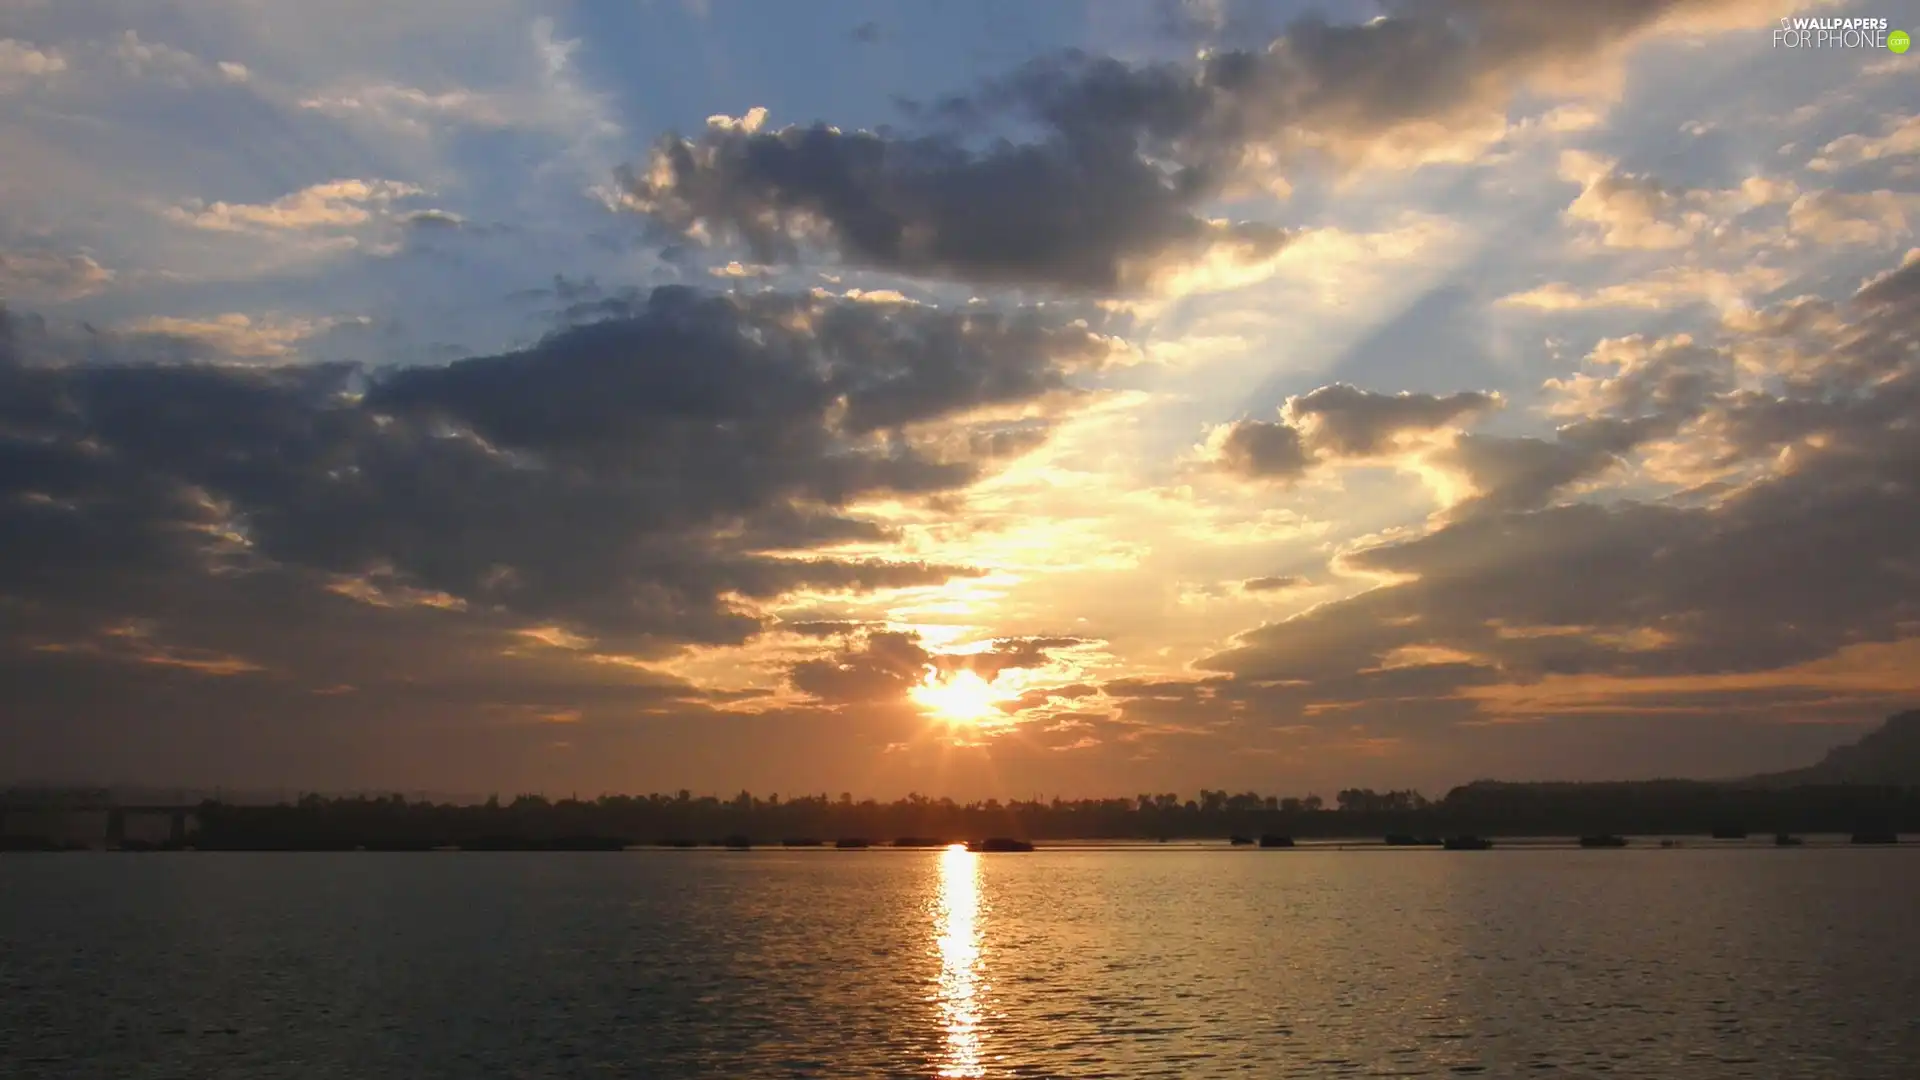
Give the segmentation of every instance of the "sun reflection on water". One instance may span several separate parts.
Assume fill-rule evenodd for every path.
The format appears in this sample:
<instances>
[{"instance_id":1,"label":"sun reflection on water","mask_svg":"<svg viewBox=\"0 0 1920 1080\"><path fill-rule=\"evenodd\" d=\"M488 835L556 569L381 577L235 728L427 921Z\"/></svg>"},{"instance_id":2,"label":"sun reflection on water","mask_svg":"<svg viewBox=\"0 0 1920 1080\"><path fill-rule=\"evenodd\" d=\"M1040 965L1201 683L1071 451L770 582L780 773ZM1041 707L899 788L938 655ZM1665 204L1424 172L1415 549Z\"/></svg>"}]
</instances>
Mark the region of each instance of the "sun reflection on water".
<instances>
[{"instance_id":1,"label":"sun reflection on water","mask_svg":"<svg viewBox=\"0 0 1920 1080\"><path fill-rule=\"evenodd\" d=\"M985 1076L980 1060L979 972L980 944L978 928L979 902L978 856L957 844L945 850L940 858L939 889L935 910L935 927L941 960L939 1003L946 1040L939 1076L955 1078L975 1078Z\"/></svg>"}]
</instances>

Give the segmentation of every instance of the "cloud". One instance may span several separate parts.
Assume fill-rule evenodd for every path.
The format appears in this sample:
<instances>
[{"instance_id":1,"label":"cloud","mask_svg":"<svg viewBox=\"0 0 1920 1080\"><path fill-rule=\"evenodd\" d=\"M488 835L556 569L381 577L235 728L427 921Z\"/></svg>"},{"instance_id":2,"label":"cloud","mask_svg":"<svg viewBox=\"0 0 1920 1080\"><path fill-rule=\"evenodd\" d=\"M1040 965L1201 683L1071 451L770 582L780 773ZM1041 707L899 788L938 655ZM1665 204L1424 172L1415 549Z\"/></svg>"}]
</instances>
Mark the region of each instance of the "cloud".
<instances>
[{"instance_id":1,"label":"cloud","mask_svg":"<svg viewBox=\"0 0 1920 1080\"><path fill-rule=\"evenodd\" d=\"M593 641L596 655L656 657L690 644L740 644L768 625L767 605L797 589L852 594L940 583L978 569L830 554L838 544L882 538L886 530L856 512L860 500L924 498L965 487L992 466L968 454L968 440L938 440L939 455L921 448L917 433L993 429L981 408L1032 402L1063 389L1065 374L1106 346L1087 332L1033 313L961 312L770 294L741 298L662 288L622 315L567 329L519 352L386 373L332 364L255 367L130 363L114 358L115 338L95 338L93 363L28 362L58 346L34 320L10 319L0 379L0 594L26 605L39 635L118 619L151 616L188 640L237 649L269 626L221 607L219 594L300 611L328 602L435 622L446 641L514 638L531 625ZM273 356L304 327L235 319L155 322L149 333L210 335L225 348ZM363 683L354 672L330 672L326 682ZM205 590L205 608L180 601Z\"/></svg>"},{"instance_id":2,"label":"cloud","mask_svg":"<svg viewBox=\"0 0 1920 1080\"><path fill-rule=\"evenodd\" d=\"M1735 226L1735 219L1752 210L1793 200L1800 191L1791 180L1755 174L1734 189L1692 189L1665 185L1652 176L1623 171L1617 161L1582 151L1566 151L1561 155L1559 173L1561 179L1582 185L1582 191L1564 212L1568 221L1589 226L1600 244L1608 248L1656 251L1672 250L1710 242L1722 246L1749 246L1764 239L1764 234L1743 231Z\"/></svg>"},{"instance_id":3,"label":"cloud","mask_svg":"<svg viewBox=\"0 0 1920 1080\"><path fill-rule=\"evenodd\" d=\"M404 224L417 229L454 231L473 228L462 216L448 211L428 209L408 213L400 219Z\"/></svg>"},{"instance_id":4,"label":"cloud","mask_svg":"<svg viewBox=\"0 0 1920 1080\"><path fill-rule=\"evenodd\" d=\"M1685 246L1707 228L1710 220L1702 212L1685 208L1685 195L1665 189L1650 177L1620 172L1614 163L1577 152L1569 152L1562 157L1561 177L1584 185L1580 195L1565 211L1568 219L1597 226L1603 243L1610 247L1661 250Z\"/></svg>"},{"instance_id":5,"label":"cloud","mask_svg":"<svg viewBox=\"0 0 1920 1080\"><path fill-rule=\"evenodd\" d=\"M191 53L167 43L143 40L135 30L125 30L112 49L111 56L125 76L132 79L155 81L181 90L195 85L244 83L250 79L250 72L244 65L229 61L211 63Z\"/></svg>"},{"instance_id":6,"label":"cloud","mask_svg":"<svg viewBox=\"0 0 1920 1080\"><path fill-rule=\"evenodd\" d=\"M1198 263L1265 263L1289 241L1289 231L1269 222L1215 220L1203 209L1213 198L1249 183L1274 188L1273 170L1314 155L1351 168L1378 161L1405 167L1428 161L1464 161L1507 132L1506 110L1523 88L1565 92L1625 44L1660 29L1712 30L1760 19L1782 5L1735 0L1615 0L1548 17L1510 0L1451 0L1397 10L1361 26L1298 20L1263 51L1213 51L1192 64L1132 63L1074 53L1042 57L971 94L913 110L934 127L914 136L845 131L825 124L767 130L757 123L712 123L700 135L663 139L645 164L622 173L623 204L689 237L737 237L763 262L797 259L806 247L825 247L850 262L928 277L1106 293L1151 291ZM964 136L1012 119L1038 131L1033 141L975 144Z\"/></svg>"},{"instance_id":7,"label":"cloud","mask_svg":"<svg viewBox=\"0 0 1920 1080\"><path fill-rule=\"evenodd\" d=\"M148 317L128 323L123 329L128 334L178 339L205 347L225 356L238 359L279 359L292 355L298 343L344 320L300 318L276 315L255 317L240 313L227 313L205 318L188 318L165 316Z\"/></svg>"},{"instance_id":8,"label":"cloud","mask_svg":"<svg viewBox=\"0 0 1920 1080\"><path fill-rule=\"evenodd\" d=\"M941 653L927 647L920 635L909 631L871 630L857 636L829 655L797 661L787 670L792 689L820 703L835 706L883 703L897 705L909 699L909 692L931 680L943 680L970 675L1004 692L1003 711L1010 713L1027 709L1043 716L1053 695L1072 701L1087 696L1094 689L1080 685L1044 686L1028 690L1025 680L1001 678L1008 673L1034 673L1056 663L1055 652L1098 644L1074 637L1007 638L994 641L989 648Z\"/></svg>"},{"instance_id":9,"label":"cloud","mask_svg":"<svg viewBox=\"0 0 1920 1080\"><path fill-rule=\"evenodd\" d=\"M1443 396L1420 393L1387 394L1362 390L1346 384L1333 384L1289 399L1281 408L1281 421L1242 420L1214 428L1205 447L1208 458L1225 471L1249 479L1293 480L1318 463L1374 458L1405 450L1407 439L1443 430L1499 407L1499 395L1480 392L1462 392Z\"/></svg>"},{"instance_id":10,"label":"cloud","mask_svg":"<svg viewBox=\"0 0 1920 1080\"><path fill-rule=\"evenodd\" d=\"M1385 395L1337 384L1288 400L1280 422L1244 421L1217 429L1208 445L1215 465L1245 478L1292 480L1319 464L1385 460L1427 478L1450 518L1541 508L1565 493L1628 464L1628 455L1657 439L1669 437L1705 411L1713 398L1736 387L1734 354L1696 344L1686 334L1662 339L1634 337L1601 340L1586 362L1601 373L1577 372L1544 384L1549 415L1583 418L1559 428L1552 439L1465 433L1462 428L1503 405L1499 395L1481 392Z\"/></svg>"},{"instance_id":11,"label":"cloud","mask_svg":"<svg viewBox=\"0 0 1920 1080\"><path fill-rule=\"evenodd\" d=\"M1879 135L1852 133L1828 142L1806 167L1817 172L1840 172L1861 164L1883 160L1920 156L1920 117L1910 116L1903 119L1896 117L1889 120Z\"/></svg>"},{"instance_id":12,"label":"cloud","mask_svg":"<svg viewBox=\"0 0 1920 1080\"><path fill-rule=\"evenodd\" d=\"M195 231L197 242L222 236L243 243L245 256L231 249L219 254L204 273L229 279L256 277L320 259L335 258L356 252L377 257L393 256L424 240L426 231L437 226L472 233L494 231L489 227L467 225L464 220L443 210L407 208L409 203L429 193L418 185L393 180L344 178L320 182L263 203L192 200L160 210L165 220ZM193 277L174 270L167 272L183 281ZM200 243L199 250L220 250Z\"/></svg>"},{"instance_id":13,"label":"cloud","mask_svg":"<svg viewBox=\"0 0 1920 1080\"><path fill-rule=\"evenodd\" d=\"M662 143L647 169L623 172L626 205L683 232L709 222L740 236L759 262L793 261L803 240L824 239L850 261L916 274L1009 285L1050 285L1095 292L1136 291L1202 263L1238 265L1268 260L1284 246L1289 234L1271 225L1214 221L1194 213L1191 200L1128 148L1055 144L975 156L934 139L904 142L820 126L761 131L753 114L745 122L712 123L701 138Z\"/></svg>"},{"instance_id":14,"label":"cloud","mask_svg":"<svg viewBox=\"0 0 1920 1080\"><path fill-rule=\"evenodd\" d=\"M1688 416L1696 414L1712 396L1733 390L1733 363L1724 351L1697 342L1688 334L1659 338L1639 335L1601 340L1587 358L1587 365L1605 370L1600 376L1580 372L1547 381L1545 388L1551 395L1549 411L1558 416Z\"/></svg>"},{"instance_id":15,"label":"cloud","mask_svg":"<svg viewBox=\"0 0 1920 1080\"><path fill-rule=\"evenodd\" d=\"M360 227L384 218L393 202L425 193L415 185L386 180L339 179L315 184L265 204L216 202L209 204L196 201L167 210L170 219L202 229L225 232L338 230Z\"/></svg>"},{"instance_id":16,"label":"cloud","mask_svg":"<svg viewBox=\"0 0 1920 1080\"><path fill-rule=\"evenodd\" d=\"M1540 508L1564 492L1626 464L1626 455L1652 440L1671 435L1703 411L1713 395L1733 388L1734 359L1727 353L1697 345L1682 335L1657 341L1639 337L1602 340L1587 361L1604 374L1577 373L1545 383L1550 414L1586 418L1560 428L1553 439L1467 434L1461 429L1503 405L1500 395L1482 392L1386 395L1337 383L1288 400L1279 422L1243 421L1217 429L1208 443L1211 460L1224 471L1247 478L1293 480L1320 464L1387 460L1432 480L1451 516Z\"/></svg>"},{"instance_id":17,"label":"cloud","mask_svg":"<svg viewBox=\"0 0 1920 1080\"><path fill-rule=\"evenodd\" d=\"M1288 400L1282 414L1306 431L1309 444L1322 453L1343 458L1373 457L1394 448L1395 441L1404 434L1433 431L1499 407L1498 395L1481 392L1461 392L1442 396L1407 392L1392 395L1359 390L1349 384L1334 384Z\"/></svg>"},{"instance_id":18,"label":"cloud","mask_svg":"<svg viewBox=\"0 0 1920 1080\"><path fill-rule=\"evenodd\" d=\"M1307 449L1300 431L1289 423L1251 420L1242 420L1216 428L1209 445L1210 457L1224 470L1244 478L1289 480L1302 476L1315 460Z\"/></svg>"},{"instance_id":19,"label":"cloud","mask_svg":"<svg viewBox=\"0 0 1920 1080\"><path fill-rule=\"evenodd\" d=\"M16 89L64 72L68 66L66 58L57 50L39 48L30 43L9 38L0 38L0 93Z\"/></svg>"},{"instance_id":20,"label":"cloud","mask_svg":"<svg viewBox=\"0 0 1920 1080\"><path fill-rule=\"evenodd\" d=\"M1555 312L1615 309L1663 310L1707 302L1725 308L1745 306L1750 298L1772 292L1789 281L1789 273L1779 268L1753 263L1738 271L1691 267L1671 267L1642 278L1584 290L1566 282L1553 282L1500 298L1500 306Z\"/></svg>"},{"instance_id":21,"label":"cloud","mask_svg":"<svg viewBox=\"0 0 1920 1080\"><path fill-rule=\"evenodd\" d=\"M1913 220L1920 215L1920 195L1883 190L1849 193L1828 190L1806 194L1795 200L1789 210L1789 226L1794 234L1821 244L1837 245L1878 246L1913 237Z\"/></svg>"},{"instance_id":22,"label":"cloud","mask_svg":"<svg viewBox=\"0 0 1920 1080\"><path fill-rule=\"evenodd\" d=\"M830 657L803 661L793 665L790 675L793 687L799 692L831 705L904 700L908 689L924 680L933 655L921 647L916 634L897 632L871 633L857 644Z\"/></svg>"},{"instance_id":23,"label":"cloud","mask_svg":"<svg viewBox=\"0 0 1920 1080\"><path fill-rule=\"evenodd\" d=\"M1856 304L1878 313L1902 313L1920 300L1920 247L1908 251L1899 266L1879 274L1865 282L1852 298Z\"/></svg>"},{"instance_id":24,"label":"cloud","mask_svg":"<svg viewBox=\"0 0 1920 1080\"><path fill-rule=\"evenodd\" d=\"M1777 686L1775 674L1872 644L1908 640L1920 629L1919 574L1908 539L1920 525L1913 478L1920 475L1920 364L1907 344L1920 311L1919 258L1868 283L1844 306L1845 326L1808 318L1804 300L1733 320L1726 343L1701 344L1684 337L1616 339L1597 348L1594 361L1614 374L1559 382L1564 412L1584 416L1552 440L1466 436L1434 455L1470 476L1486 501L1421 533L1385 538L1341 555L1336 567L1386 584L1240 635L1234 646L1198 663L1198 671L1218 673L1208 699L1248 701L1271 711L1380 698L1385 671L1398 672L1407 713L1444 726L1450 703L1496 702L1544 679L1592 680L1597 695L1626 693L1635 681L1714 678L1719 689ZM1693 504L1617 496L1604 503L1547 504L1546 495L1625 463L1621 454L1653 433L1693 439L1720 462L1760 467ZM1759 390L1732 377L1743 335L1782 330L1830 335L1827 361L1811 378L1778 380Z\"/></svg>"},{"instance_id":25,"label":"cloud","mask_svg":"<svg viewBox=\"0 0 1920 1080\"><path fill-rule=\"evenodd\" d=\"M299 107L343 120L361 120L409 133L427 133L439 125L468 125L478 127L506 127L522 120L516 114L521 104L514 98L461 88L432 92L416 87L393 83L373 82L307 96L299 101Z\"/></svg>"},{"instance_id":26,"label":"cloud","mask_svg":"<svg viewBox=\"0 0 1920 1080\"><path fill-rule=\"evenodd\" d=\"M1299 588L1309 584L1303 577L1290 575L1276 575L1249 579L1242 582L1240 587L1243 592L1252 593L1274 592Z\"/></svg>"},{"instance_id":27,"label":"cloud","mask_svg":"<svg viewBox=\"0 0 1920 1080\"><path fill-rule=\"evenodd\" d=\"M209 650L175 646L155 641L153 624L146 620L128 620L101 627L92 637L71 641L42 641L31 646L34 652L45 655L99 659L115 663L180 669L204 676L223 678L258 673L265 670L262 666L242 657Z\"/></svg>"},{"instance_id":28,"label":"cloud","mask_svg":"<svg viewBox=\"0 0 1920 1080\"><path fill-rule=\"evenodd\" d=\"M84 253L26 249L0 250L0 295L22 301L59 302L81 298L97 292L113 281L115 274Z\"/></svg>"},{"instance_id":29,"label":"cloud","mask_svg":"<svg viewBox=\"0 0 1920 1080\"><path fill-rule=\"evenodd\" d=\"M1469 434L1426 457L1426 464L1459 476L1473 492L1462 507L1454 508L1456 514L1536 509L1547 504L1556 494L1580 482L1595 479L1622 462L1619 455L1632 446L1631 430L1610 429L1613 440L1596 437L1597 432L1565 431L1554 440Z\"/></svg>"}]
</instances>

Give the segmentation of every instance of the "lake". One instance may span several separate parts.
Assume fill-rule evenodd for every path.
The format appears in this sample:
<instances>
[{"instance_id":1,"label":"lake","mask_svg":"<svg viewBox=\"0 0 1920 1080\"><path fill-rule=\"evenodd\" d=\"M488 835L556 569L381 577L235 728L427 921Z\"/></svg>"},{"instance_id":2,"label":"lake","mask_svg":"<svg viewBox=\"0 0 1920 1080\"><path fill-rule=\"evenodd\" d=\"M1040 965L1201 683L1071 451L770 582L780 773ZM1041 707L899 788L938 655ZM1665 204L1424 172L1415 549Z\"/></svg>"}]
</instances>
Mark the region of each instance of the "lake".
<instances>
[{"instance_id":1,"label":"lake","mask_svg":"<svg viewBox=\"0 0 1920 1080\"><path fill-rule=\"evenodd\" d=\"M1920 851L1905 849L1688 849L1671 850L1403 851L1086 850L991 856L939 850L567 853L19 855L0 859L0 1071L17 1078L218 1078L879 1077L1293 1077L1400 1076L1909 1078L1920 1073Z\"/></svg>"}]
</instances>

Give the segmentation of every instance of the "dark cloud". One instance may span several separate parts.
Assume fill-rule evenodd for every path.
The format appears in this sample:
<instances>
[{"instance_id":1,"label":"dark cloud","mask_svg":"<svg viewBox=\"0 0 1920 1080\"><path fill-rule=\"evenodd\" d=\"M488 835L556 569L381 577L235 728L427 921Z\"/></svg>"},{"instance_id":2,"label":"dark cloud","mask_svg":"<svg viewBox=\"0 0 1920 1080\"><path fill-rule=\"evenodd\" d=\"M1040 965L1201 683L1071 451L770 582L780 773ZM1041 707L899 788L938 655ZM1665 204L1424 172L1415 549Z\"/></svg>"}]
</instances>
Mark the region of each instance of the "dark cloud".
<instances>
[{"instance_id":1,"label":"dark cloud","mask_svg":"<svg viewBox=\"0 0 1920 1080\"><path fill-rule=\"evenodd\" d=\"M722 297L664 288L602 321L565 329L524 350L436 367L370 372L347 364L264 367L28 360L61 349L39 322L0 320L0 651L211 673L227 655L263 671L351 685L384 670L346 640L389 641L362 624L383 619L419 638L417 678L470 680L520 629L543 626L552 656L617 666L695 644L739 644L767 625L757 605L797 589L862 592L980 573L973 568L809 555L811 549L890 535L847 509L862 497L929 497L970 484L989 464L969 451L991 429L967 418L974 411L1068 395L1066 372L1099 363L1107 346L1084 329L1020 315L802 297Z\"/></svg>"},{"instance_id":2,"label":"dark cloud","mask_svg":"<svg viewBox=\"0 0 1920 1080\"><path fill-rule=\"evenodd\" d=\"M1913 508L1911 476L1920 475L1920 443L1907 431L1889 424L1876 432L1856 431L1847 450L1812 456L1802 469L1755 484L1718 505L1694 509L1632 503L1562 506L1530 513L1484 515L1457 522L1419 539L1372 549L1349 560L1356 569L1411 578L1246 635L1239 647L1202 664L1247 679L1321 679L1329 672L1379 667L1399 648L1456 649L1520 682L1546 674L1664 675L1762 671L1819 658L1853 642L1894 640L1920 613L1908 530L1920 526Z\"/></svg>"},{"instance_id":3,"label":"dark cloud","mask_svg":"<svg viewBox=\"0 0 1920 1080\"><path fill-rule=\"evenodd\" d=\"M830 657L801 661L790 668L790 680L795 690L826 703L836 705L896 701L924 679L934 657L919 644L918 634L888 631L866 634L862 640Z\"/></svg>"},{"instance_id":4,"label":"dark cloud","mask_svg":"<svg viewBox=\"0 0 1920 1080\"><path fill-rule=\"evenodd\" d=\"M1434 454L1433 463L1465 475L1478 492L1473 509L1524 510L1542 506L1553 496L1573 483L1597 477L1622 460L1605 449L1566 441L1474 435L1464 435L1451 447Z\"/></svg>"},{"instance_id":5,"label":"dark cloud","mask_svg":"<svg viewBox=\"0 0 1920 1080\"><path fill-rule=\"evenodd\" d=\"M778 628L785 632L812 638L836 638L849 636L865 628L868 624L856 621L836 620L806 620L808 621L782 622Z\"/></svg>"},{"instance_id":6,"label":"dark cloud","mask_svg":"<svg viewBox=\"0 0 1920 1080\"><path fill-rule=\"evenodd\" d=\"M1453 510L1453 515L1538 509L1580 484L1596 481L1627 463L1632 452L1655 440L1673 437L1719 402L1729 401L1736 385L1736 361L1724 350L1695 343L1688 337L1653 339L1638 336L1602 341L1589 359L1603 374L1581 373L1546 384L1557 396L1553 406L1556 412L1587 417L1561 427L1552 439L1467 434L1425 458L1428 464L1466 478L1475 496Z\"/></svg>"},{"instance_id":7,"label":"dark cloud","mask_svg":"<svg viewBox=\"0 0 1920 1080\"><path fill-rule=\"evenodd\" d=\"M1313 461L1298 429L1286 423L1245 420L1233 424L1224 439L1219 443L1217 459L1224 469L1246 478L1291 480L1303 474Z\"/></svg>"},{"instance_id":8,"label":"dark cloud","mask_svg":"<svg viewBox=\"0 0 1920 1080\"><path fill-rule=\"evenodd\" d=\"M401 219L403 223L415 228L431 230L458 230L467 225L466 220L456 214L438 210L422 210L409 213Z\"/></svg>"},{"instance_id":9,"label":"dark cloud","mask_svg":"<svg viewBox=\"0 0 1920 1080\"><path fill-rule=\"evenodd\" d=\"M1346 384L1333 384L1289 400L1283 411L1290 422L1309 431L1313 448L1326 456L1349 458L1374 456L1391 449L1394 438L1406 433L1435 430L1498 407L1498 395L1479 392L1463 392L1440 396L1417 393L1385 394L1361 390Z\"/></svg>"},{"instance_id":10,"label":"dark cloud","mask_svg":"<svg viewBox=\"0 0 1920 1080\"><path fill-rule=\"evenodd\" d=\"M1855 305L1871 311L1894 310L1907 310L1920 301L1920 256L1909 255L1900 266L1876 276L1862 287L1854 298Z\"/></svg>"},{"instance_id":11,"label":"dark cloud","mask_svg":"<svg viewBox=\"0 0 1920 1080\"><path fill-rule=\"evenodd\" d=\"M1295 480L1317 463L1378 456L1394 449L1399 438L1446 428L1499 406L1499 396L1480 392L1463 392L1442 396L1419 393L1384 394L1335 383L1292 398L1281 407L1280 421L1241 420L1215 434L1214 459L1220 468L1248 479Z\"/></svg>"},{"instance_id":12,"label":"dark cloud","mask_svg":"<svg viewBox=\"0 0 1920 1080\"><path fill-rule=\"evenodd\" d=\"M1006 670L1040 668L1051 662L1054 652L1094 643L1085 639L1074 637L1003 638L995 641L991 649L983 652L936 657L936 666L945 671L971 671L990 681Z\"/></svg>"},{"instance_id":13,"label":"dark cloud","mask_svg":"<svg viewBox=\"0 0 1920 1080\"><path fill-rule=\"evenodd\" d=\"M1776 380L1773 390L1737 389L1722 375L1725 353L1681 342L1613 350L1613 374L1574 388L1595 414L1547 440L1466 436L1433 459L1464 471L1483 492L1477 512L1456 514L1428 533L1350 554L1345 566L1393 582L1242 635L1236 646L1197 665L1228 677L1210 696L1245 694L1273 707L1354 700L1341 683L1364 676L1376 696L1389 672L1419 681L1399 694L1415 715L1470 685L1531 683L1548 675L1726 677L1722 693L1739 687L1739 677L1819 660L1849 646L1903 640L1920 624L1920 567L1911 538L1920 528L1920 363L1911 345L1920 322L1920 292L1898 288L1902 271L1869 284L1848 306L1853 321L1831 328L1813 375ZM1545 505L1550 494L1602 471L1651 437L1677 435L1706 454L1706 466L1732 477L1703 506L1621 499L1602 504ZM1764 329L1789 321L1783 310L1749 322Z\"/></svg>"},{"instance_id":14,"label":"dark cloud","mask_svg":"<svg viewBox=\"0 0 1920 1080\"><path fill-rule=\"evenodd\" d=\"M1240 588L1245 592L1267 592L1280 591L1302 587L1307 584L1306 578L1290 575L1276 575L1249 579L1242 582Z\"/></svg>"},{"instance_id":15,"label":"dark cloud","mask_svg":"<svg viewBox=\"0 0 1920 1080\"><path fill-rule=\"evenodd\" d=\"M1402 162L1439 152L1468 133L1501 128L1513 97L1534 84L1581 75L1612 47L1671 18L1756 17L1760 6L1745 0L1612 0L1548 14L1524 0L1442 0L1389 5L1387 16L1356 26L1309 18L1292 23L1265 48L1216 50L1193 63L1134 63L1072 52L1039 58L979 90L908 111L930 127L923 133L847 132L824 124L761 131L764 112L659 143L648 163L622 175L633 206L678 233L702 226L739 238L763 261L794 259L802 243L820 243L849 261L907 273L985 283L1110 292L1151 288L1163 274L1203 261L1258 263L1281 249L1289 233L1271 223L1216 223L1203 208L1238 185L1272 181L1271 171L1310 154L1352 165L1385 146ZM1034 132L1027 142L997 137L1011 122Z\"/></svg>"},{"instance_id":16,"label":"dark cloud","mask_svg":"<svg viewBox=\"0 0 1920 1080\"><path fill-rule=\"evenodd\" d=\"M1057 698L1069 701L1078 701L1101 694L1101 688L1084 682L1062 686L1037 689L1025 692L1007 706L1009 710L1032 710L1041 708L1047 705L1050 699Z\"/></svg>"},{"instance_id":17,"label":"dark cloud","mask_svg":"<svg viewBox=\"0 0 1920 1080\"><path fill-rule=\"evenodd\" d=\"M398 218L398 223L408 231L407 243L416 250L440 237L492 237L512 233L515 228L504 223L475 221L453 212L439 209L425 209L406 213Z\"/></svg>"},{"instance_id":18,"label":"dark cloud","mask_svg":"<svg viewBox=\"0 0 1920 1080\"><path fill-rule=\"evenodd\" d=\"M1548 384L1574 396L1568 406L1586 413L1635 417L1658 415L1695 415L1707 401L1734 388L1735 366L1733 359L1718 349L1702 345L1684 336L1654 340L1640 336L1602 341L1591 359L1613 370L1603 378L1581 375Z\"/></svg>"},{"instance_id":19,"label":"dark cloud","mask_svg":"<svg viewBox=\"0 0 1920 1080\"><path fill-rule=\"evenodd\" d=\"M1122 143L1057 140L975 153L942 137L900 139L821 126L766 131L714 126L695 139L664 142L647 169L623 172L623 184L636 207L676 230L709 221L737 236L760 262L794 261L802 238L820 236L849 261L919 275L1018 286L1050 286L1099 293L1145 289L1160 275L1208 258L1258 263L1285 245L1288 233L1270 224L1215 224L1195 212L1204 191L1187 178L1170 178Z\"/></svg>"},{"instance_id":20,"label":"dark cloud","mask_svg":"<svg viewBox=\"0 0 1920 1080\"><path fill-rule=\"evenodd\" d=\"M978 652L945 654L927 650L916 633L870 630L829 656L801 661L792 665L789 672L793 689L832 705L897 702L930 674L970 672L990 681L1008 669L1043 667L1050 662L1055 651L1091 643L1075 637L1008 638L994 641L990 649ZM1070 697L1081 695L1073 688L1048 692Z\"/></svg>"}]
</instances>

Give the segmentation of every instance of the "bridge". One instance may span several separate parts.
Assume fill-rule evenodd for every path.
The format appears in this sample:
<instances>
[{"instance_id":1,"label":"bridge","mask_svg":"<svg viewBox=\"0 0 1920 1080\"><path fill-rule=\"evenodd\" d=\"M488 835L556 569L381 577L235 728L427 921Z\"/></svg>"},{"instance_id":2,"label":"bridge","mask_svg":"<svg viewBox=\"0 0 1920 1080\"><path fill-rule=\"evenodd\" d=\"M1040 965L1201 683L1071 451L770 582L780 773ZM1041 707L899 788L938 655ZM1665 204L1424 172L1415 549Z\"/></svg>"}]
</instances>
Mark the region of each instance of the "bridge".
<instances>
[{"instance_id":1,"label":"bridge","mask_svg":"<svg viewBox=\"0 0 1920 1080\"><path fill-rule=\"evenodd\" d=\"M199 805L143 803L120 804L107 802L61 801L0 803L0 837L40 839L121 847L131 840L182 846L197 829ZM158 829L140 827L158 825L164 822L164 840L157 835Z\"/></svg>"}]
</instances>

